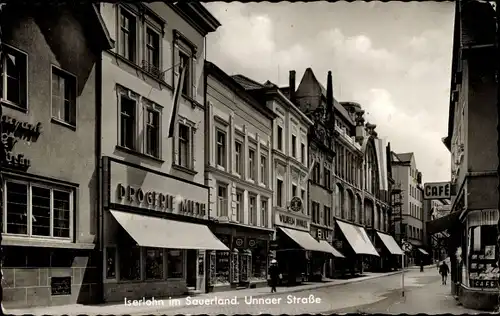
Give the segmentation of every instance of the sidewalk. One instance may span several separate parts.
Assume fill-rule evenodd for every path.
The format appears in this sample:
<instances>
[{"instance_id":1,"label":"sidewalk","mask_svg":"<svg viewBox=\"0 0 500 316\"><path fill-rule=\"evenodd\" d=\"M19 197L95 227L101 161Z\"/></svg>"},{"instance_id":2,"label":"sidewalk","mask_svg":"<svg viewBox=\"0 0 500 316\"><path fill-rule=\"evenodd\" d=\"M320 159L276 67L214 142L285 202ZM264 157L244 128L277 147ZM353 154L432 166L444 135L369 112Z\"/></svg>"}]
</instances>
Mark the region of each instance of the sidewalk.
<instances>
[{"instance_id":1,"label":"sidewalk","mask_svg":"<svg viewBox=\"0 0 500 316\"><path fill-rule=\"evenodd\" d=\"M451 294L450 285L442 285L439 277L436 277L436 281L422 287L409 291L407 296L401 299L387 308L386 312L390 314L451 314L455 315L468 314L482 314L485 313L477 310L467 309L459 305Z\"/></svg>"},{"instance_id":2,"label":"sidewalk","mask_svg":"<svg viewBox=\"0 0 500 316\"><path fill-rule=\"evenodd\" d=\"M6 314L23 315L21 314L43 315L47 314L52 315L79 315L83 314L90 315L104 315L113 314L118 315L129 314L148 314L159 313L161 309L164 313L165 309L177 309L186 306L186 298L172 299L155 299L153 306L128 306L123 303L112 303L97 305L87 305L77 304L58 306L28 308L24 309L6 309ZM333 280L328 282L307 284L293 287L280 287L277 294L292 293L316 289L360 282L401 273L401 271L396 271L385 273L371 273L367 272L361 277L345 280ZM208 299L216 297L220 299L229 298L242 298L246 296L253 296L254 298L266 296L270 297L269 288L265 287L261 288L240 290L212 293L205 293L196 296L200 298Z\"/></svg>"}]
</instances>

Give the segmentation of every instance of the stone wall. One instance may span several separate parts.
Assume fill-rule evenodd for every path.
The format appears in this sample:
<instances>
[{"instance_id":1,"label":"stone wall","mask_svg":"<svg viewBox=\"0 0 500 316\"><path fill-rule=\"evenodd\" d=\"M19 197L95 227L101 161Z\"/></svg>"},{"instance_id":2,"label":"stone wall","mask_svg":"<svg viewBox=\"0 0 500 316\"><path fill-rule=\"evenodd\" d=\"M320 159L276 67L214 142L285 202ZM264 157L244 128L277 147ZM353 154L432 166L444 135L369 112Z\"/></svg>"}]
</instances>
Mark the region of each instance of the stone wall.
<instances>
[{"instance_id":1,"label":"stone wall","mask_svg":"<svg viewBox=\"0 0 500 316\"><path fill-rule=\"evenodd\" d=\"M104 300L107 302L116 302L123 301L125 299L135 299L139 300L143 298L150 298L154 297L157 298L174 297L184 295L188 293L188 290L185 279L174 279L176 280L156 281L144 281L120 283L104 283Z\"/></svg>"}]
</instances>

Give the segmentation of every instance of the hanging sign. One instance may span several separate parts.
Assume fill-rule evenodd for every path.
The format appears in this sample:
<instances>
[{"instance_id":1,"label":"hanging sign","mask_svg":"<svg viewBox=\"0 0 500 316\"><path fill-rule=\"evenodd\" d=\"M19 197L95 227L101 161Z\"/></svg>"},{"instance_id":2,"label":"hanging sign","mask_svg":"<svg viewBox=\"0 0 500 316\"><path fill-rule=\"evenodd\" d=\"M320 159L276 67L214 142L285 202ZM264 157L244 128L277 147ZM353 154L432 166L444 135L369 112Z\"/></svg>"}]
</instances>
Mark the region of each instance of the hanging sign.
<instances>
[{"instance_id":1,"label":"hanging sign","mask_svg":"<svg viewBox=\"0 0 500 316\"><path fill-rule=\"evenodd\" d=\"M451 183L449 182L436 182L434 183L425 183L424 186L424 200L443 199L450 199L451 197Z\"/></svg>"}]
</instances>

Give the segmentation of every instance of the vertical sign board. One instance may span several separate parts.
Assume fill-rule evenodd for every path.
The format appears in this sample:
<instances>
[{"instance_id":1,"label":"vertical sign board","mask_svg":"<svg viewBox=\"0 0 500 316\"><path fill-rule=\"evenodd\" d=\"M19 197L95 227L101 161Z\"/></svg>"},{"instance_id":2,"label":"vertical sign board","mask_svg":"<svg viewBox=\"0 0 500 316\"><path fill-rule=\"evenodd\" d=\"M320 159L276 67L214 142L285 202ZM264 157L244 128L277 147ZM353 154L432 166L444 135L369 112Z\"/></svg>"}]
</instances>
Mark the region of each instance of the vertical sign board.
<instances>
[{"instance_id":1,"label":"vertical sign board","mask_svg":"<svg viewBox=\"0 0 500 316\"><path fill-rule=\"evenodd\" d=\"M432 183L425 183L424 186L424 200L443 199L450 199L451 197L451 183L449 182L434 182Z\"/></svg>"}]
</instances>

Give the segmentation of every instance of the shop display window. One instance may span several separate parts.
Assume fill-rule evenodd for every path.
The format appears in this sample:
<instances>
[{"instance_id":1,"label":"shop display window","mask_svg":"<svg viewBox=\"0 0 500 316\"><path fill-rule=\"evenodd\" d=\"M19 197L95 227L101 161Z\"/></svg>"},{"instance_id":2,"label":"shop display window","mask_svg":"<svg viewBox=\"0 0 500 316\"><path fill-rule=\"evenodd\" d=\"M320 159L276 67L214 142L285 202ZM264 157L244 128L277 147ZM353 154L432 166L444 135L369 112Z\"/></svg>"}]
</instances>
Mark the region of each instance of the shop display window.
<instances>
[{"instance_id":1,"label":"shop display window","mask_svg":"<svg viewBox=\"0 0 500 316\"><path fill-rule=\"evenodd\" d=\"M132 246L130 247L121 247L119 255L120 257L120 279L128 281L135 280L141 280L141 267L140 263L141 259L141 252L139 246Z\"/></svg>"},{"instance_id":2,"label":"shop display window","mask_svg":"<svg viewBox=\"0 0 500 316\"><path fill-rule=\"evenodd\" d=\"M239 271L239 254L237 249L234 249L231 253L230 260L231 280L232 283L238 283L239 281L240 276Z\"/></svg>"},{"instance_id":3,"label":"shop display window","mask_svg":"<svg viewBox=\"0 0 500 316\"><path fill-rule=\"evenodd\" d=\"M106 250L106 279L115 279L116 277L116 248L114 247L107 247Z\"/></svg>"},{"instance_id":4,"label":"shop display window","mask_svg":"<svg viewBox=\"0 0 500 316\"><path fill-rule=\"evenodd\" d=\"M184 274L184 260L183 251L181 250L174 250L172 249L167 251L167 259L168 263L167 268L168 278L182 278Z\"/></svg>"},{"instance_id":5,"label":"shop display window","mask_svg":"<svg viewBox=\"0 0 500 316\"><path fill-rule=\"evenodd\" d=\"M249 282L252 266L252 254L250 250L244 250L239 254L240 260L240 282Z\"/></svg>"},{"instance_id":6,"label":"shop display window","mask_svg":"<svg viewBox=\"0 0 500 316\"><path fill-rule=\"evenodd\" d=\"M254 280L267 280L268 258L267 241L263 240L256 240L256 244L254 248L251 249L252 255L252 259L251 261L252 265L251 272L252 270L251 278Z\"/></svg>"},{"instance_id":7,"label":"shop display window","mask_svg":"<svg viewBox=\"0 0 500 316\"><path fill-rule=\"evenodd\" d=\"M145 265L146 279L151 280L158 280L163 279L164 262L163 253L164 250L160 248L146 248L145 251L146 256L145 257Z\"/></svg>"},{"instance_id":8,"label":"shop display window","mask_svg":"<svg viewBox=\"0 0 500 316\"><path fill-rule=\"evenodd\" d=\"M497 233L497 229L496 225L483 225L481 226L477 226L469 227L469 242L467 269L468 267L469 286L473 288L497 288L498 284L499 270L496 264L496 256L499 248L496 245Z\"/></svg>"},{"instance_id":9,"label":"shop display window","mask_svg":"<svg viewBox=\"0 0 500 316\"><path fill-rule=\"evenodd\" d=\"M214 265L215 275L215 280L214 284L230 284L230 251L215 251L215 261Z\"/></svg>"}]
</instances>

